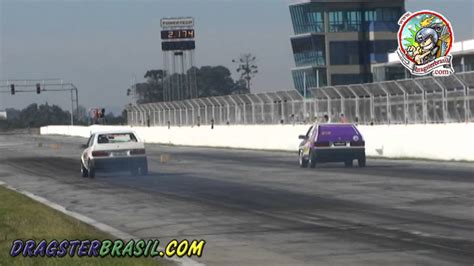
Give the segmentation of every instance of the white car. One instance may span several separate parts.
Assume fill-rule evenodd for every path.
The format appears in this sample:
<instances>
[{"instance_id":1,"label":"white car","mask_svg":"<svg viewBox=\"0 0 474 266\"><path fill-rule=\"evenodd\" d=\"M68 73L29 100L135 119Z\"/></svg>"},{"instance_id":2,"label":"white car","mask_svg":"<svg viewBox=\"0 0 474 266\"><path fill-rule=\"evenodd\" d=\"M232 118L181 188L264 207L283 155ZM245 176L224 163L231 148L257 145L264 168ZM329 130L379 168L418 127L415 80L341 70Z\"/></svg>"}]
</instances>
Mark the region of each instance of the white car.
<instances>
[{"instance_id":1,"label":"white car","mask_svg":"<svg viewBox=\"0 0 474 266\"><path fill-rule=\"evenodd\" d=\"M132 175L148 175L148 167L146 153L144 143L139 140L134 132L130 130L115 130L111 131L97 132L92 134L86 144L82 146L85 150L83 152L81 158L81 172L83 177L95 177L96 170L109 171L121 171L126 170L130 171Z\"/></svg>"}]
</instances>

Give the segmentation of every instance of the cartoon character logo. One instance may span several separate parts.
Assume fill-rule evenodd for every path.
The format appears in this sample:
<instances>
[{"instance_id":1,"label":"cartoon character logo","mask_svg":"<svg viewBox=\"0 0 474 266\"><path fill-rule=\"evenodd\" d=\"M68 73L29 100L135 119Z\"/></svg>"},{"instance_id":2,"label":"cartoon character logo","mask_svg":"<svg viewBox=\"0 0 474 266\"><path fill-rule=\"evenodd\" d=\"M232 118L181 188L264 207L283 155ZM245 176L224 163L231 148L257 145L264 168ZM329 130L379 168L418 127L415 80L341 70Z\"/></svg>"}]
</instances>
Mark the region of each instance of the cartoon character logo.
<instances>
[{"instance_id":1,"label":"cartoon character logo","mask_svg":"<svg viewBox=\"0 0 474 266\"><path fill-rule=\"evenodd\" d=\"M397 52L401 62L413 75L421 76L431 73L435 76L448 76L455 72L452 66L452 58L450 52L454 38L452 28L450 22L440 14L433 11L425 10L413 13L407 12L401 17L398 23L400 27L398 34L398 43L399 47Z\"/></svg>"}]
</instances>

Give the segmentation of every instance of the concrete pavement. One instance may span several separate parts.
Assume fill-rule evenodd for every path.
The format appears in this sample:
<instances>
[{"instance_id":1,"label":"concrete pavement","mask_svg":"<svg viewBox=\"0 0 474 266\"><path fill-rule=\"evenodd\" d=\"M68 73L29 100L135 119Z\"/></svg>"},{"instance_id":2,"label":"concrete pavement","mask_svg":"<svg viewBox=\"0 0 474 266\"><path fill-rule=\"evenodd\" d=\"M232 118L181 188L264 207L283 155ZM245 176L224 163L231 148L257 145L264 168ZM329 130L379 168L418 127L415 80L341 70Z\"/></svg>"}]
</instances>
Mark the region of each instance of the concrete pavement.
<instances>
[{"instance_id":1,"label":"concrete pavement","mask_svg":"<svg viewBox=\"0 0 474 266\"><path fill-rule=\"evenodd\" d=\"M46 198L67 208L141 238L159 238L163 243L172 239L205 239L207 243L202 258L193 258L209 265L381 265L419 264L470 265L474 262L474 168L472 163L434 162L381 160L368 160L368 168L346 168L342 164L326 164L314 169L302 169L298 167L295 154L290 153L147 145L151 175L145 177L131 176L127 173L100 174L94 179L80 178L79 165L80 144L86 141L80 138L30 135L0 135L0 181Z\"/></svg>"}]
</instances>

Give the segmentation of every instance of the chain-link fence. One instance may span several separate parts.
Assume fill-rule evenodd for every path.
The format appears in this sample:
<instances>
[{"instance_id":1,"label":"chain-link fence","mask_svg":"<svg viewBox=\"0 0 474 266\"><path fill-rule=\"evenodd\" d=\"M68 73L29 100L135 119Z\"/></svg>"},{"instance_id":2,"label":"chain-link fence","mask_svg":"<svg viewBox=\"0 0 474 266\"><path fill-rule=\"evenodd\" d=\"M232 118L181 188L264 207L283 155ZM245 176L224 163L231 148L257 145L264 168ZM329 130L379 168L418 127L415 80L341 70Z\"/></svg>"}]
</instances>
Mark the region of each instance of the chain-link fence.
<instances>
[{"instance_id":1,"label":"chain-link fence","mask_svg":"<svg viewBox=\"0 0 474 266\"><path fill-rule=\"evenodd\" d=\"M244 94L192 99L182 101L164 102L134 105L130 104L127 108L128 123L132 125L149 126L186 126L210 124L279 124L308 123L320 120L339 121L343 120L363 124L398 124L463 122L474 121L474 72L465 72L446 77L427 77L412 79L374 83L313 88L309 89L311 96L305 99L295 90L252 94Z\"/></svg>"}]
</instances>

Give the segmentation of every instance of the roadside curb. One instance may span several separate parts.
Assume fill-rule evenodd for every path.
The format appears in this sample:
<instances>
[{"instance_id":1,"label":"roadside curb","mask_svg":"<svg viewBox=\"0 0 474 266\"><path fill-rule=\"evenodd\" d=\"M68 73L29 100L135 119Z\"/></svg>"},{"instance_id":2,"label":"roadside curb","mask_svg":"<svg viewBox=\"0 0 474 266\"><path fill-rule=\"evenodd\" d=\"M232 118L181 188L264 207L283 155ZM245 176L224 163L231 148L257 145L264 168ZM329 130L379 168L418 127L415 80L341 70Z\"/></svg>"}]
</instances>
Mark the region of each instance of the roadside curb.
<instances>
[{"instance_id":1,"label":"roadside curb","mask_svg":"<svg viewBox=\"0 0 474 266\"><path fill-rule=\"evenodd\" d=\"M3 186L11 190L19 193L24 195L33 200L43 204L62 213L91 226L101 231L111 235L119 239L127 240L128 239L139 240L139 238L108 225L76 212L68 210L63 206L56 203L52 202L45 198L34 194L30 192L20 189L14 187L9 185L2 181L0 181L0 186ZM161 259L170 261L179 265L186 266L205 266L205 264L201 263L185 257L181 258L176 258L174 257L170 258L164 257L159 259ZM161 244L158 248L161 252L164 250Z\"/></svg>"}]
</instances>

